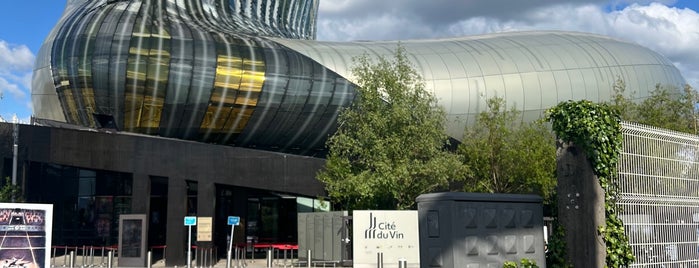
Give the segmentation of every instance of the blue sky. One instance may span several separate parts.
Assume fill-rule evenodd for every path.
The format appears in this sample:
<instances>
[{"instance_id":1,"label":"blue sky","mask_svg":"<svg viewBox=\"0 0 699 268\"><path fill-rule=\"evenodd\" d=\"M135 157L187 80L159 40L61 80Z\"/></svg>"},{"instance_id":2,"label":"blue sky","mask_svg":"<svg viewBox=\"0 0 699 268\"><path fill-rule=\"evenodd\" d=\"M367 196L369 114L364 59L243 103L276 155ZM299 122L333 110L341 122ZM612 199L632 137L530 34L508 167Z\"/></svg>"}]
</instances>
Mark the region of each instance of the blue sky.
<instances>
[{"instance_id":1,"label":"blue sky","mask_svg":"<svg viewBox=\"0 0 699 268\"><path fill-rule=\"evenodd\" d=\"M317 35L319 40L339 41L358 40L384 40L434 38L480 34L494 32L529 30L562 30L598 33L641 44L666 56L679 68L690 85L699 88L699 13L699 0L659 0L655 1L613 0L448 0L320 0ZM21 122L28 122L32 113L30 88L32 71L35 57L43 41L60 17L65 5L65 0L31 0L27 1L7 1L0 12L0 116L10 122L15 113Z\"/></svg>"}]
</instances>

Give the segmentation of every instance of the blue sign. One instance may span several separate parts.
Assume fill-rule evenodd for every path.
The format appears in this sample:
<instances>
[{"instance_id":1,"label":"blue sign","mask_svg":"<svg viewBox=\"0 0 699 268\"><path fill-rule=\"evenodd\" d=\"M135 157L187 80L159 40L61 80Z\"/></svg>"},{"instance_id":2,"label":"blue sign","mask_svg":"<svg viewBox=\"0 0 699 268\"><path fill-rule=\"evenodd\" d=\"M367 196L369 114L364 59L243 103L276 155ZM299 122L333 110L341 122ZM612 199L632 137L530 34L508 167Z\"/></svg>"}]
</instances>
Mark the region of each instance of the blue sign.
<instances>
[{"instance_id":1,"label":"blue sign","mask_svg":"<svg viewBox=\"0 0 699 268\"><path fill-rule=\"evenodd\" d=\"M228 219L228 225L237 225L235 226L239 225L240 221L240 217L236 216L229 216Z\"/></svg>"},{"instance_id":2,"label":"blue sign","mask_svg":"<svg viewBox=\"0 0 699 268\"><path fill-rule=\"evenodd\" d=\"M184 217L184 225L187 226L195 226L197 223L197 218L194 216L188 216Z\"/></svg>"}]
</instances>

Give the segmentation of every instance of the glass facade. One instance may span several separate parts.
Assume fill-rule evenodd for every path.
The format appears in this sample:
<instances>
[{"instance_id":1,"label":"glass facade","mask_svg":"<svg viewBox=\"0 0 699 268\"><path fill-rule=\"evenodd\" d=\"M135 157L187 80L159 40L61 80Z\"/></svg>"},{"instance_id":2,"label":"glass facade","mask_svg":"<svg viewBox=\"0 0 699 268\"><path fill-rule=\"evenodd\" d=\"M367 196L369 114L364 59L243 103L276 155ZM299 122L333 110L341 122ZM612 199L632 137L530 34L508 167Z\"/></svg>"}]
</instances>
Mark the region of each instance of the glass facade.
<instances>
[{"instance_id":1,"label":"glass facade","mask_svg":"<svg viewBox=\"0 0 699 268\"><path fill-rule=\"evenodd\" d=\"M335 130L337 114L353 100L355 92L350 71L353 57L366 54L371 57L388 56L397 48L399 42L314 42L318 1L274 0L223 0L219 1L161 0L73 0L68 3L65 13L40 50L33 79L32 96L37 117L94 128L103 127L97 118L106 116L114 119L114 127L124 131L167 137L311 155L324 150L325 139ZM460 140L464 129L485 107L486 99L496 96L503 97L522 112L523 121L536 120L546 108L570 99L606 100L610 98L615 79L623 79L634 98L643 99L658 84L681 87L685 83L678 70L664 57L641 46L597 35L566 32L520 32L435 40L400 40L413 64L425 80L427 89L433 91L448 114L448 135Z\"/></svg>"},{"instance_id":2,"label":"glass facade","mask_svg":"<svg viewBox=\"0 0 699 268\"><path fill-rule=\"evenodd\" d=\"M133 183L131 174L108 171L95 170L52 164L32 162L29 168L29 178L42 178L28 180L25 191L27 200L34 202L53 204L54 220L53 240L55 244L80 246L84 245L107 246L116 244L118 236L118 222L120 214L130 214L132 209L132 187Z\"/></svg>"}]
</instances>

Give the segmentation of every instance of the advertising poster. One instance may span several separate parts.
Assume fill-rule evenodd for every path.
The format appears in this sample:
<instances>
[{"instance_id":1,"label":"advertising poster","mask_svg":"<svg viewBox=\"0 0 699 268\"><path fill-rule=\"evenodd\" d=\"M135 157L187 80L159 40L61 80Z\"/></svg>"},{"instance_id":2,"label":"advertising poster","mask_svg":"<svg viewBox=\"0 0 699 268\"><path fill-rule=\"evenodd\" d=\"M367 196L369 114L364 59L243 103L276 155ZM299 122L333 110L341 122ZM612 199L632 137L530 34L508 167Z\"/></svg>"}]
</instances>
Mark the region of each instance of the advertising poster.
<instances>
[{"instance_id":1,"label":"advertising poster","mask_svg":"<svg viewBox=\"0 0 699 268\"><path fill-rule=\"evenodd\" d=\"M0 203L0 267L5 268L39 268L50 267L50 254L52 226L52 204L4 203Z\"/></svg>"},{"instance_id":2,"label":"advertising poster","mask_svg":"<svg viewBox=\"0 0 699 268\"><path fill-rule=\"evenodd\" d=\"M419 243L418 216L417 211L395 211L381 210L365 211L355 210L353 213L353 264L355 268L372 268L377 267L378 254L381 253L383 260L383 267L398 267L399 260L405 260L409 267L419 267L420 260Z\"/></svg>"}]
</instances>

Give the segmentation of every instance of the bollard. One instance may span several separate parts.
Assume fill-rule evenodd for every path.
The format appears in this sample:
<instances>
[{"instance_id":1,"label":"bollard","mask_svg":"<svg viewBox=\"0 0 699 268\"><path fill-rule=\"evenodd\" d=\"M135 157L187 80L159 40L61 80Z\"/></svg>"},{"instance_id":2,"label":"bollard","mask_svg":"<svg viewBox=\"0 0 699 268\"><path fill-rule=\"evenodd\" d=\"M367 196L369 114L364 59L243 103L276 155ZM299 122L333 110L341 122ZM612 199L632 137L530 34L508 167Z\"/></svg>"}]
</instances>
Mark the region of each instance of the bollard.
<instances>
[{"instance_id":1,"label":"bollard","mask_svg":"<svg viewBox=\"0 0 699 268\"><path fill-rule=\"evenodd\" d=\"M241 252L240 248L236 247L235 248L235 268L240 268L240 256Z\"/></svg>"},{"instance_id":2,"label":"bollard","mask_svg":"<svg viewBox=\"0 0 699 268\"><path fill-rule=\"evenodd\" d=\"M113 266L113 262L114 254L112 250L111 249L108 253L108 259L107 266L108 268L112 268Z\"/></svg>"},{"instance_id":3,"label":"bollard","mask_svg":"<svg viewBox=\"0 0 699 268\"><path fill-rule=\"evenodd\" d=\"M307 267L309 268L311 267L312 259L312 252L309 248L307 251Z\"/></svg>"},{"instance_id":4,"label":"bollard","mask_svg":"<svg viewBox=\"0 0 699 268\"><path fill-rule=\"evenodd\" d=\"M75 252L73 251L70 252L69 261L69 266L70 268L74 268L75 254Z\"/></svg>"},{"instance_id":5,"label":"bollard","mask_svg":"<svg viewBox=\"0 0 699 268\"><path fill-rule=\"evenodd\" d=\"M383 253L379 252L378 254L377 252L377 268L383 268Z\"/></svg>"},{"instance_id":6,"label":"bollard","mask_svg":"<svg viewBox=\"0 0 699 268\"><path fill-rule=\"evenodd\" d=\"M86 266L87 256L86 251L86 247L87 246L83 245L82 250L82 267L85 267Z\"/></svg>"},{"instance_id":7,"label":"bollard","mask_svg":"<svg viewBox=\"0 0 699 268\"><path fill-rule=\"evenodd\" d=\"M147 268L151 268L152 266L152 251L148 251L147 254Z\"/></svg>"},{"instance_id":8,"label":"bollard","mask_svg":"<svg viewBox=\"0 0 699 268\"><path fill-rule=\"evenodd\" d=\"M65 266L68 265L68 259L69 255L68 251L68 247L66 247L68 246L64 247L64 258L63 267L67 267Z\"/></svg>"},{"instance_id":9,"label":"bollard","mask_svg":"<svg viewBox=\"0 0 699 268\"><path fill-rule=\"evenodd\" d=\"M407 268L407 260L404 258L400 258L398 263L398 267L401 268Z\"/></svg>"},{"instance_id":10,"label":"bollard","mask_svg":"<svg viewBox=\"0 0 699 268\"><path fill-rule=\"evenodd\" d=\"M90 266L94 266L94 247L92 246L90 246Z\"/></svg>"},{"instance_id":11,"label":"bollard","mask_svg":"<svg viewBox=\"0 0 699 268\"><path fill-rule=\"evenodd\" d=\"M266 261L267 259L267 266L265 267L270 268L272 267L273 257L272 259L272 254L273 254L271 249L268 249L267 252Z\"/></svg>"},{"instance_id":12,"label":"bollard","mask_svg":"<svg viewBox=\"0 0 699 268\"><path fill-rule=\"evenodd\" d=\"M104 255L105 248L106 247L102 246L101 251L100 266L103 266L105 264L104 259L105 256Z\"/></svg>"}]
</instances>

